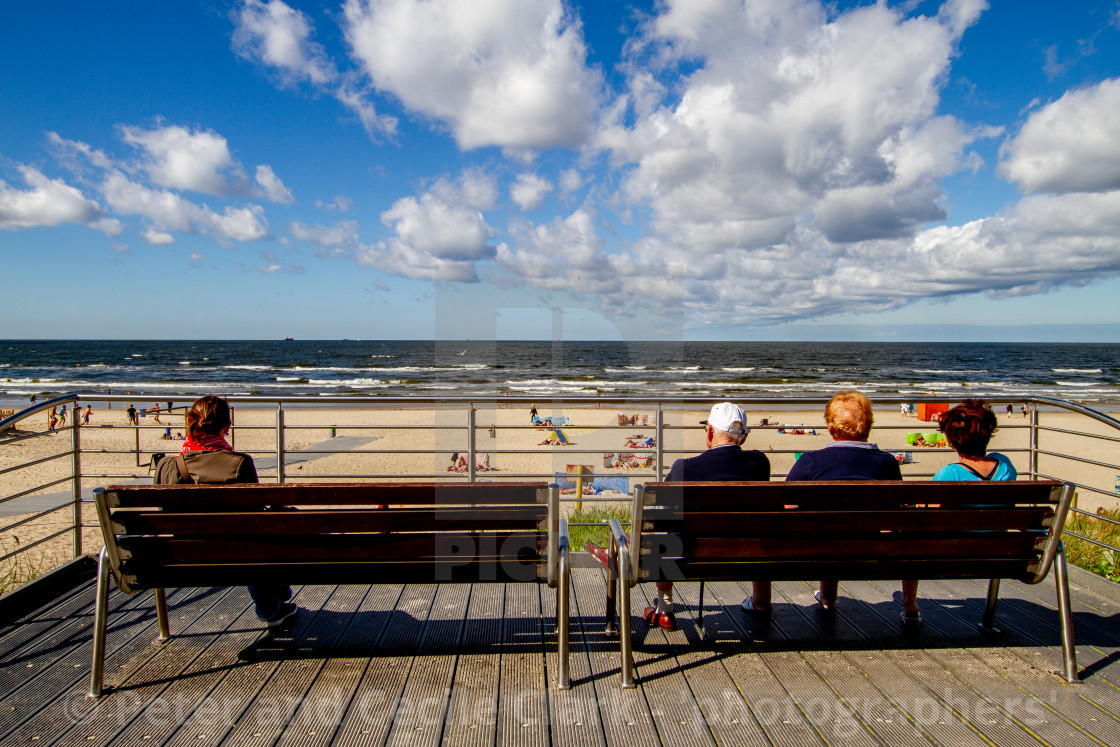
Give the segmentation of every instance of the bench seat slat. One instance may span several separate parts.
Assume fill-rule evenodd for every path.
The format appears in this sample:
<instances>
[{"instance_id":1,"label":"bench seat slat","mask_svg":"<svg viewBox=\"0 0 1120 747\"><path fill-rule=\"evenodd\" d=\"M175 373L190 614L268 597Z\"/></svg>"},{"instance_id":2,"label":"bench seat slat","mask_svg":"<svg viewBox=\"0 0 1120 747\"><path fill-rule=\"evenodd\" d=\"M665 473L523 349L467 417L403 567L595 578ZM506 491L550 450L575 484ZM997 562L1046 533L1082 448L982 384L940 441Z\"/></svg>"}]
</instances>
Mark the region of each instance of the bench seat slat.
<instances>
[{"instance_id":1,"label":"bench seat slat","mask_svg":"<svg viewBox=\"0 0 1120 747\"><path fill-rule=\"evenodd\" d=\"M246 538L208 535L205 539L188 539L176 537L122 537L119 545L141 561L122 560L122 571L134 572L145 563L232 563L274 560L282 562L313 562L324 563L362 559L446 560L450 562L466 562L488 558L496 559L542 557L546 542L538 533L513 532L489 533L449 533L317 535L277 535ZM327 574L320 583L333 583Z\"/></svg>"},{"instance_id":2,"label":"bench seat slat","mask_svg":"<svg viewBox=\"0 0 1120 747\"><path fill-rule=\"evenodd\" d=\"M522 505L544 502L543 496L538 497L539 483L485 483L485 489L480 489L480 483L341 483L202 485L113 485L106 489L112 507L158 507L178 511L203 511L212 506L215 511L247 510L272 505L283 506L408 505L503 504Z\"/></svg>"},{"instance_id":3,"label":"bench seat slat","mask_svg":"<svg viewBox=\"0 0 1120 747\"><path fill-rule=\"evenodd\" d=\"M974 533L968 536L952 536L894 532L857 537L839 536L829 533L797 540L787 537L734 537L644 534L642 540L643 552L654 547L653 556L643 554L643 565L652 562L656 556L668 557L766 559L846 559L907 557L912 558L965 557L1038 557L1033 545L1040 535L1030 532L1012 532Z\"/></svg>"},{"instance_id":4,"label":"bench seat slat","mask_svg":"<svg viewBox=\"0 0 1120 747\"><path fill-rule=\"evenodd\" d=\"M1060 484L1049 481L992 482L974 481L965 482L871 481L818 481L814 482L774 482L738 483L744 487L729 490L727 483L712 482L668 483L649 483L644 486L647 504L651 505L688 507L698 505L711 509L749 505L756 508L769 507L776 510L785 505L795 504L803 510L829 510L895 508L904 505L935 503L947 507L965 504L1038 504L1057 504Z\"/></svg>"},{"instance_id":5,"label":"bench seat slat","mask_svg":"<svg viewBox=\"0 0 1120 747\"><path fill-rule=\"evenodd\" d=\"M970 509L920 508L832 511L783 510L698 512L675 509L666 510L650 509L645 512L644 528L656 532L677 533L681 532L712 533L726 532L729 527L741 528L754 534L778 533L795 535L830 532L834 534L865 531L870 524L878 529L899 531L906 530L951 531L957 530L1034 529L1042 527L1042 522L1054 513L1049 507L1016 507L986 510Z\"/></svg>"},{"instance_id":6,"label":"bench seat slat","mask_svg":"<svg viewBox=\"0 0 1120 747\"><path fill-rule=\"evenodd\" d=\"M113 520L123 526L126 535L150 534L175 535L199 533L256 535L263 534L290 534L440 531L492 529L496 530L537 529L547 516L547 507L535 505L525 506L495 506L407 509L390 507L385 509L304 510L294 511L238 511L220 514L202 513L177 513L136 509L122 509L112 513Z\"/></svg>"}]
</instances>

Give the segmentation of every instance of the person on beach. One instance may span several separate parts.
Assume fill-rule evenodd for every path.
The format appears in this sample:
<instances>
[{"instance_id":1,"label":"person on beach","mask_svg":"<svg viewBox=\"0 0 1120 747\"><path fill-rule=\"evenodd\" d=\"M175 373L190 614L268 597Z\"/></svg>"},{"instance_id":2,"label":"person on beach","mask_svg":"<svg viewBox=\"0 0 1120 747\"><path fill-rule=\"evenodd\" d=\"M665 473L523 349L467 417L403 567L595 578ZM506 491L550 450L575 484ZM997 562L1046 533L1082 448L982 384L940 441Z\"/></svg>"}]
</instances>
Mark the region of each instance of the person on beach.
<instances>
[{"instance_id":1,"label":"person on beach","mask_svg":"<svg viewBox=\"0 0 1120 747\"><path fill-rule=\"evenodd\" d=\"M1017 470L1006 456L997 452L987 453L987 448L991 438L998 426L996 415L983 399L967 399L943 415L939 425L949 444L958 454L959 461L941 468L932 476L934 481L980 480L985 481L1012 481L1017 479Z\"/></svg>"},{"instance_id":2,"label":"person on beach","mask_svg":"<svg viewBox=\"0 0 1120 747\"><path fill-rule=\"evenodd\" d=\"M678 459L673 464L665 481L671 482L700 481L768 481L770 477L770 461L761 451L741 449L749 432L746 415L742 408L730 402L722 402L713 406L707 419L699 422L705 426L706 451L696 456ZM657 581L658 598L654 606L645 608L643 615L648 623L666 630L676 630L672 596L673 582ZM609 559L606 549L588 541L586 550L605 567Z\"/></svg>"},{"instance_id":3,"label":"person on beach","mask_svg":"<svg viewBox=\"0 0 1120 747\"><path fill-rule=\"evenodd\" d=\"M154 417L154 422L158 424L162 424L159 418L160 412L160 408L158 403L154 403L152 407L148 411Z\"/></svg>"},{"instance_id":4,"label":"person on beach","mask_svg":"<svg viewBox=\"0 0 1120 747\"><path fill-rule=\"evenodd\" d=\"M67 408L66 404L63 404L60 409L58 413L59 423L60 426L64 426L66 422L67 414Z\"/></svg>"},{"instance_id":5,"label":"person on beach","mask_svg":"<svg viewBox=\"0 0 1120 747\"><path fill-rule=\"evenodd\" d=\"M133 425L138 424L137 416L137 412L133 404L130 402L126 412L128 423Z\"/></svg>"},{"instance_id":6,"label":"person on beach","mask_svg":"<svg viewBox=\"0 0 1120 747\"><path fill-rule=\"evenodd\" d=\"M231 424L231 413L227 402L220 397L209 395L196 401L185 414L187 437L178 456L161 460L156 471L155 484L213 484L258 483L258 478L253 459L250 455L234 451L226 440ZM257 617L269 627L274 628L283 624L297 613L298 607L290 602L292 591L288 585L247 586Z\"/></svg>"},{"instance_id":7,"label":"person on beach","mask_svg":"<svg viewBox=\"0 0 1120 747\"><path fill-rule=\"evenodd\" d=\"M538 415L538 411L536 405L532 403L530 413L530 417L531 423L536 423Z\"/></svg>"},{"instance_id":8,"label":"person on beach","mask_svg":"<svg viewBox=\"0 0 1120 747\"><path fill-rule=\"evenodd\" d=\"M869 480L902 480L899 463L892 454L881 450L868 440L873 423L871 400L858 391L843 391L833 396L825 407L825 420L833 442L822 449L805 453L796 461L786 477L786 481ZM921 616L916 602L918 581L904 579L903 583L903 620L906 625L920 624ZM839 583L838 579L824 579L814 596L825 611L834 612ZM755 582L753 596L743 601L743 609L770 610L770 582Z\"/></svg>"},{"instance_id":9,"label":"person on beach","mask_svg":"<svg viewBox=\"0 0 1120 747\"><path fill-rule=\"evenodd\" d=\"M82 425L88 425L90 419L92 415L92 405L87 404L86 410L83 415Z\"/></svg>"}]
</instances>

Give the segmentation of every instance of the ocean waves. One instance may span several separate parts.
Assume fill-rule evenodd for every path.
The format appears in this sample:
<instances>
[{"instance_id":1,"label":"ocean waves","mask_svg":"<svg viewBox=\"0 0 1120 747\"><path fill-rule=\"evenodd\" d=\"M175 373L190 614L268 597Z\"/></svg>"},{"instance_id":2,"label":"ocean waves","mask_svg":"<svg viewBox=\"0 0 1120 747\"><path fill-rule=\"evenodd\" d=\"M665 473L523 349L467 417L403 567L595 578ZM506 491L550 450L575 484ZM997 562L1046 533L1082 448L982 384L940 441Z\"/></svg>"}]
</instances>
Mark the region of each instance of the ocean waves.
<instances>
[{"instance_id":1,"label":"ocean waves","mask_svg":"<svg viewBox=\"0 0 1120 747\"><path fill-rule=\"evenodd\" d=\"M15 400L58 393L142 393L152 395L250 394L283 395L375 394L401 396L458 394L482 398L505 396L696 396L733 399L803 397L824 397L843 389L857 389L879 397L983 397L1002 403L1029 397L1053 397L1091 403L1120 403L1120 345L993 345L872 343L630 343L468 342L440 343L409 341L213 342L51 341L47 342L0 342L0 397Z\"/></svg>"}]
</instances>

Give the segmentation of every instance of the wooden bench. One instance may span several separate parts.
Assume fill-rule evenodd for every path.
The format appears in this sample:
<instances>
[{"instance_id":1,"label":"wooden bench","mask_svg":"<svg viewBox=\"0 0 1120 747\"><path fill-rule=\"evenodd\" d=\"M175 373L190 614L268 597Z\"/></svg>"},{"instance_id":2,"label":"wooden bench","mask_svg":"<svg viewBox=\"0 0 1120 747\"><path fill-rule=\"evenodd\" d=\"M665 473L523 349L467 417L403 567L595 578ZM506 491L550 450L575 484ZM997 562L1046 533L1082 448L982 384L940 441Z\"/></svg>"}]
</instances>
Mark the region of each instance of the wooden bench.
<instances>
[{"instance_id":1,"label":"wooden bench","mask_svg":"<svg viewBox=\"0 0 1120 747\"><path fill-rule=\"evenodd\" d=\"M642 581L781 580L849 579L860 580L985 578L990 580L982 628L992 632L1000 578L1017 578L1030 585L1043 581L1055 559L1065 679L1075 683L1077 675L1065 558L1060 535L1074 492L1072 485L1051 481L989 482L901 482L835 481L831 482L737 482L652 483L632 488L632 535L628 538L617 518L611 521L607 591L607 632L614 635L616 599L628 616L631 587ZM634 687L630 617L621 628L621 686ZM703 582L696 621L703 636Z\"/></svg>"},{"instance_id":2,"label":"wooden bench","mask_svg":"<svg viewBox=\"0 0 1120 747\"><path fill-rule=\"evenodd\" d=\"M170 638L164 588L285 584L325 584L511 582L546 583L557 590L557 623L559 654L558 688L569 688L568 649L569 569L567 522L559 516L559 488L555 485L520 483L341 483L333 484L117 485L93 491L104 538L99 563L90 695L99 696L102 690L110 572L123 593L154 589L161 642Z\"/></svg>"}]
</instances>

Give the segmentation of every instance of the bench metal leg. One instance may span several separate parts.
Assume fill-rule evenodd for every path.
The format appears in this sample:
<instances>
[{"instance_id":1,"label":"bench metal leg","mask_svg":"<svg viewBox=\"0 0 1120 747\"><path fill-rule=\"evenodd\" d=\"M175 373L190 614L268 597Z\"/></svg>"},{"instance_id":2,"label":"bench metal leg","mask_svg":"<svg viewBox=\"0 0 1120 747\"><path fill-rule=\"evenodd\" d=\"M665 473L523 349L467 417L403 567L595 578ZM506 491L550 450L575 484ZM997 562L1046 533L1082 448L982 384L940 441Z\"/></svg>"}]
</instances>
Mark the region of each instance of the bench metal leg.
<instances>
[{"instance_id":1,"label":"bench metal leg","mask_svg":"<svg viewBox=\"0 0 1120 747\"><path fill-rule=\"evenodd\" d=\"M570 689L569 649L569 636L570 588L570 563L566 521L561 519L561 533L559 551L559 568L557 612L558 644L559 665L557 683L557 689Z\"/></svg>"},{"instance_id":2,"label":"bench metal leg","mask_svg":"<svg viewBox=\"0 0 1120 747\"><path fill-rule=\"evenodd\" d=\"M1055 559L1055 582L1061 626L1063 666L1062 676L1070 683L1076 683L1080 681L1078 676L1072 614L1069 592L1067 567L1063 543L1059 541Z\"/></svg>"},{"instance_id":3,"label":"bench metal leg","mask_svg":"<svg viewBox=\"0 0 1120 747\"><path fill-rule=\"evenodd\" d=\"M994 626L994 621L1000 583L1000 579L990 579L986 604L983 620L977 626L982 630L989 633L1000 633L1001 631Z\"/></svg>"},{"instance_id":4,"label":"bench metal leg","mask_svg":"<svg viewBox=\"0 0 1120 747\"><path fill-rule=\"evenodd\" d=\"M619 634L617 622L618 554L617 540L611 534L608 544L608 559L606 589L605 627L604 631L605 635L613 637Z\"/></svg>"},{"instance_id":5,"label":"bench metal leg","mask_svg":"<svg viewBox=\"0 0 1120 747\"><path fill-rule=\"evenodd\" d=\"M166 643L170 638L168 616L166 602L166 596L164 588L158 588L154 590L157 619L159 634L158 643Z\"/></svg>"},{"instance_id":6,"label":"bench metal leg","mask_svg":"<svg viewBox=\"0 0 1120 747\"><path fill-rule=\"evenodd\" d=\"M108 610L109 574L109 565L107 548L103 547L99 555L97 579L97 588L94 615L93 640L93 650L91 668L90 697L97 698L102 695L105 651L105 642Z\"/></svg>"},{"instance_id":7,"label":"bench metal leg","mask_svg":"<svg viewBox=\"0 0 1120 747\"><path fill-rule=\"evenodd\" d=\"M632 635L630 619L631 604L630 566L629 554L626 548L620 549L618 587L621 612L620 629L621 639L620 643L621 657L620 667L622 688L629 689L635 687L633 672L632 643Z\"/></svg>"},{"instance_id":8,"label":"bench metal leg","mask_svg":"<svg viewBox=\"0 0 1120 747\"><path fill-rule=\"evenodd\" d=\"M704 607L704 600L705 582L701 580L700 584L698 606L696 628L702 641L704 637L703 617Z\"/></svg>"}]
</instances>

